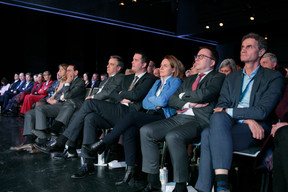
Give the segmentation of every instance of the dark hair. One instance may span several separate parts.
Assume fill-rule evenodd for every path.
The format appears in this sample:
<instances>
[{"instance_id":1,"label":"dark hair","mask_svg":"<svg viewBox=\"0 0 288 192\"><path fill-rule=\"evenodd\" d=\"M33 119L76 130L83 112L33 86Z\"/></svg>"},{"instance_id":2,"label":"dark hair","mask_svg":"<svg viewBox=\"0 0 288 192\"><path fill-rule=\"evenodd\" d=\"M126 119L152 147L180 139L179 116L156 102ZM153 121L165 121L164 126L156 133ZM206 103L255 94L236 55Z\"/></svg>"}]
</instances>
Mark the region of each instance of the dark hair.
<instances>
[{"instance_id":1,"label":"dark hair","mask_svg":"<svg viewBox=\"0 0 288 192\"><path fill-rule=\"evenodd\" d=\"M148 67L149 63L150 60L149 60L148 56L145 52L138 50L134 52L136 53L134 54L140 54L142 56L141 59L142 63L147 63L147 66L145 67Z\"/></svg>"},{"instance_id":2,"label":"dark hair","mask_svg":"<svg viewBox=\"0 0 288 192\"><path fill-rule=\"evenodd\" d=\"M3 81L4 85L6 85L8 84L8 79L5 77L4 76L1 80L2 83Z\"/></svg>"},{"instance_id":3,"label":"dark hair","mask_svg":"<svg viewBox=\"0 0 288 192\"><path fill-rule=\"evenodd\" d=\"M122 71L122 70L124 67L124 62L122 57L117 55L111 55L110 58L113 58L117 60L117 66L121 67L120 71Z\"/></svg>"},{"instance_id":4,"label":"dark hair","mask_svg":"<svg viewBox=\"0 0 288 192\"><path fill-rule=\"evenodd\" d=\"M268 44L264 37L260 36L259 34L253 33L252 32L248 34L243 37L241 42L242 42L247 39L250 38L255 39L258 43L258 48L259 50L264 49L265 49L266 52L268 48Z\"/></svg>"},{"instance_id":5,"label":"dark hair","mask_svg":"<svg viewBox=\"0 0 288 192\"><path fill-rule=\"evenodd\" d=\"M219 60L219 55L215 47L210 46L206 45L205 46L201 46L199 49L199 50L204 49L208 49L211 53L211 57L215 62L214 69L217 65Z\"/></svg>"}]
</instances>

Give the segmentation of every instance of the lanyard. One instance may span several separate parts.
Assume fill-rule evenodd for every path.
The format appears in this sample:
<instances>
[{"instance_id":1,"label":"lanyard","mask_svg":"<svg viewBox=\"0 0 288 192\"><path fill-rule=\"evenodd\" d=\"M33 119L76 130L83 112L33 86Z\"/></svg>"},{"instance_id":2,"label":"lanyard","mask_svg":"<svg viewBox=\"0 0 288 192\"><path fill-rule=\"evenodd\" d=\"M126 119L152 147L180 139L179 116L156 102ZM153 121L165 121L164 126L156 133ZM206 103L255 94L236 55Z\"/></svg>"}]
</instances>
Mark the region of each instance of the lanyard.
<instances>
[{"instance_id":1,"label":"lanyard","mask_svg":"<svg viewBox=\"0 0 288 192\"><path fill-rule=\"evenodd\" d=\"M239 102L241 102L243 98L247 91L250 84L254 79L255 76L253 76L251 80L250 78L250 80L243 91L242 91L244 80L243 78L243 80L241 88L241 93L239 98Z\"/></svg>"}]
</instances>

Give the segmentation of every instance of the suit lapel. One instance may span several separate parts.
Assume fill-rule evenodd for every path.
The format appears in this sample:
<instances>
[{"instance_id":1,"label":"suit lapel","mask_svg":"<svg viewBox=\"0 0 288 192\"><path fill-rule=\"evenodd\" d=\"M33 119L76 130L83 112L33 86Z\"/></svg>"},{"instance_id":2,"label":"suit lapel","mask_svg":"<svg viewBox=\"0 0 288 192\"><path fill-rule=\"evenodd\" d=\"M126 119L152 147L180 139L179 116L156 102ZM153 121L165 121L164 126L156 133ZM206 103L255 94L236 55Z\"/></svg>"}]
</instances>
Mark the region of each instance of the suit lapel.
<instances>
[{"instance_id":1,"label":"suit lapel","mask_svg":"<svg viewBox=\"0 0 288 192\"><path fill-rule=\"evenodd\" d=\"M257 72L255 76L251 92L250 99L250 106L254 104L254 102L253 104L256 92L258 89L260 85L261 79L261 77L264 77L261 75L263 72L263 68L262 70L261 65Z\"/></svg>"}]
</instances>

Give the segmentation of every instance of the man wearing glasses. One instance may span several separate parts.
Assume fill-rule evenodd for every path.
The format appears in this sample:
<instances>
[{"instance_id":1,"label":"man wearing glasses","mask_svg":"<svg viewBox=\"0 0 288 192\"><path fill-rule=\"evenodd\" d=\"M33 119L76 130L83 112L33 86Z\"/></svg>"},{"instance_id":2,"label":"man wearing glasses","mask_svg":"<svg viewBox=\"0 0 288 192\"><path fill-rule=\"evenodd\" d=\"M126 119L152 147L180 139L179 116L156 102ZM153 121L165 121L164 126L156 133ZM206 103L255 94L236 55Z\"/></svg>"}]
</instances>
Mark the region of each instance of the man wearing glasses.
<instances>
[{"instance_id":1,"label":"man wearing glasses","mask_svg":"<svg viewBox=\"0 0 288 192\"><path fill-rule=\"evenodd\" d=\"M159 151L157 141L162 140L166 140L173 165L173 173L176 184L174 191L180 192L187 191L186 184L188 180L188 160L187 145L200 139L201 131L209 125L209 120L216 102L225 77L225 75L219 73L214 70L214 68L217 64L219 55L216 50L210 47L201 47L195 59L195 67L198 71L198 73L187 78L184 81L175 93L169 98L169 105L177 110L177 115L171 117L167 119L151 123L144 126L140 129L142 154L143 158L143 162L142 171L148 173L148 185L141 191L161 191L161 186L159 178Z\"/></svg>"},{"instance_id":2,"label":"man wearing glasses","mask_svg":"<svg viewBox=\"0 0 288 192\"><path fill-rule=\"evenodd\" d=\"M223 84L218 102L210 121L210 128L203 130L201 137L201 151L199 173L198 180L195 187L198 191L205 192L210 192L214 181L214 175L217 187L217 192L230 192L230 185L228 177L228 173L232 163L232 159L233 151L239 151L262 144L265 135L270 134L271 126L273 119L270 115L279 101L282 94L283 84L283 79L281 73L273 70L262 68L260 65L260 59L267 49L267 43L265 39L259 35L254 33L249 33L242 38L242 44L240 54L240 59L245 65L243 69L228 75ZM243 190L241 191L249 191L249 189Z\"/></svg>"}]
</instances>

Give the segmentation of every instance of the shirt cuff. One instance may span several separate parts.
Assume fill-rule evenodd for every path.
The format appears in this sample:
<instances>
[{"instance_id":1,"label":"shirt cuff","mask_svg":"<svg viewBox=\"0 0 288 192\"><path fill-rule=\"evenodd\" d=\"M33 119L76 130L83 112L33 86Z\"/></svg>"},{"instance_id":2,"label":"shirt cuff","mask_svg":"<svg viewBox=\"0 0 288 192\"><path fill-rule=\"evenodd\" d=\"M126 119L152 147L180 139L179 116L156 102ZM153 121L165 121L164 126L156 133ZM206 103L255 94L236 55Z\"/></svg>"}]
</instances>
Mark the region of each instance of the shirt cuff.
<instances>
[{"instance_id":1,"label":"shirt cuff","mask_svg":"<svg viewBox=\"0 0 288 192\"><path fill-rule=\"evenodd\" d=\"M229 114L232 118L233 116L233 108L227 108L227 114Z\"/></svg>"},{"instance_id":2,"label":"shirt cuff","mask_svg":"<svg viewBox=\"0 0 288 192\"><path fill-rule=\"evenodd\" d=\"M70 86L70 83L65 83L64 86Z\"/></svg>"}]
</instances>

